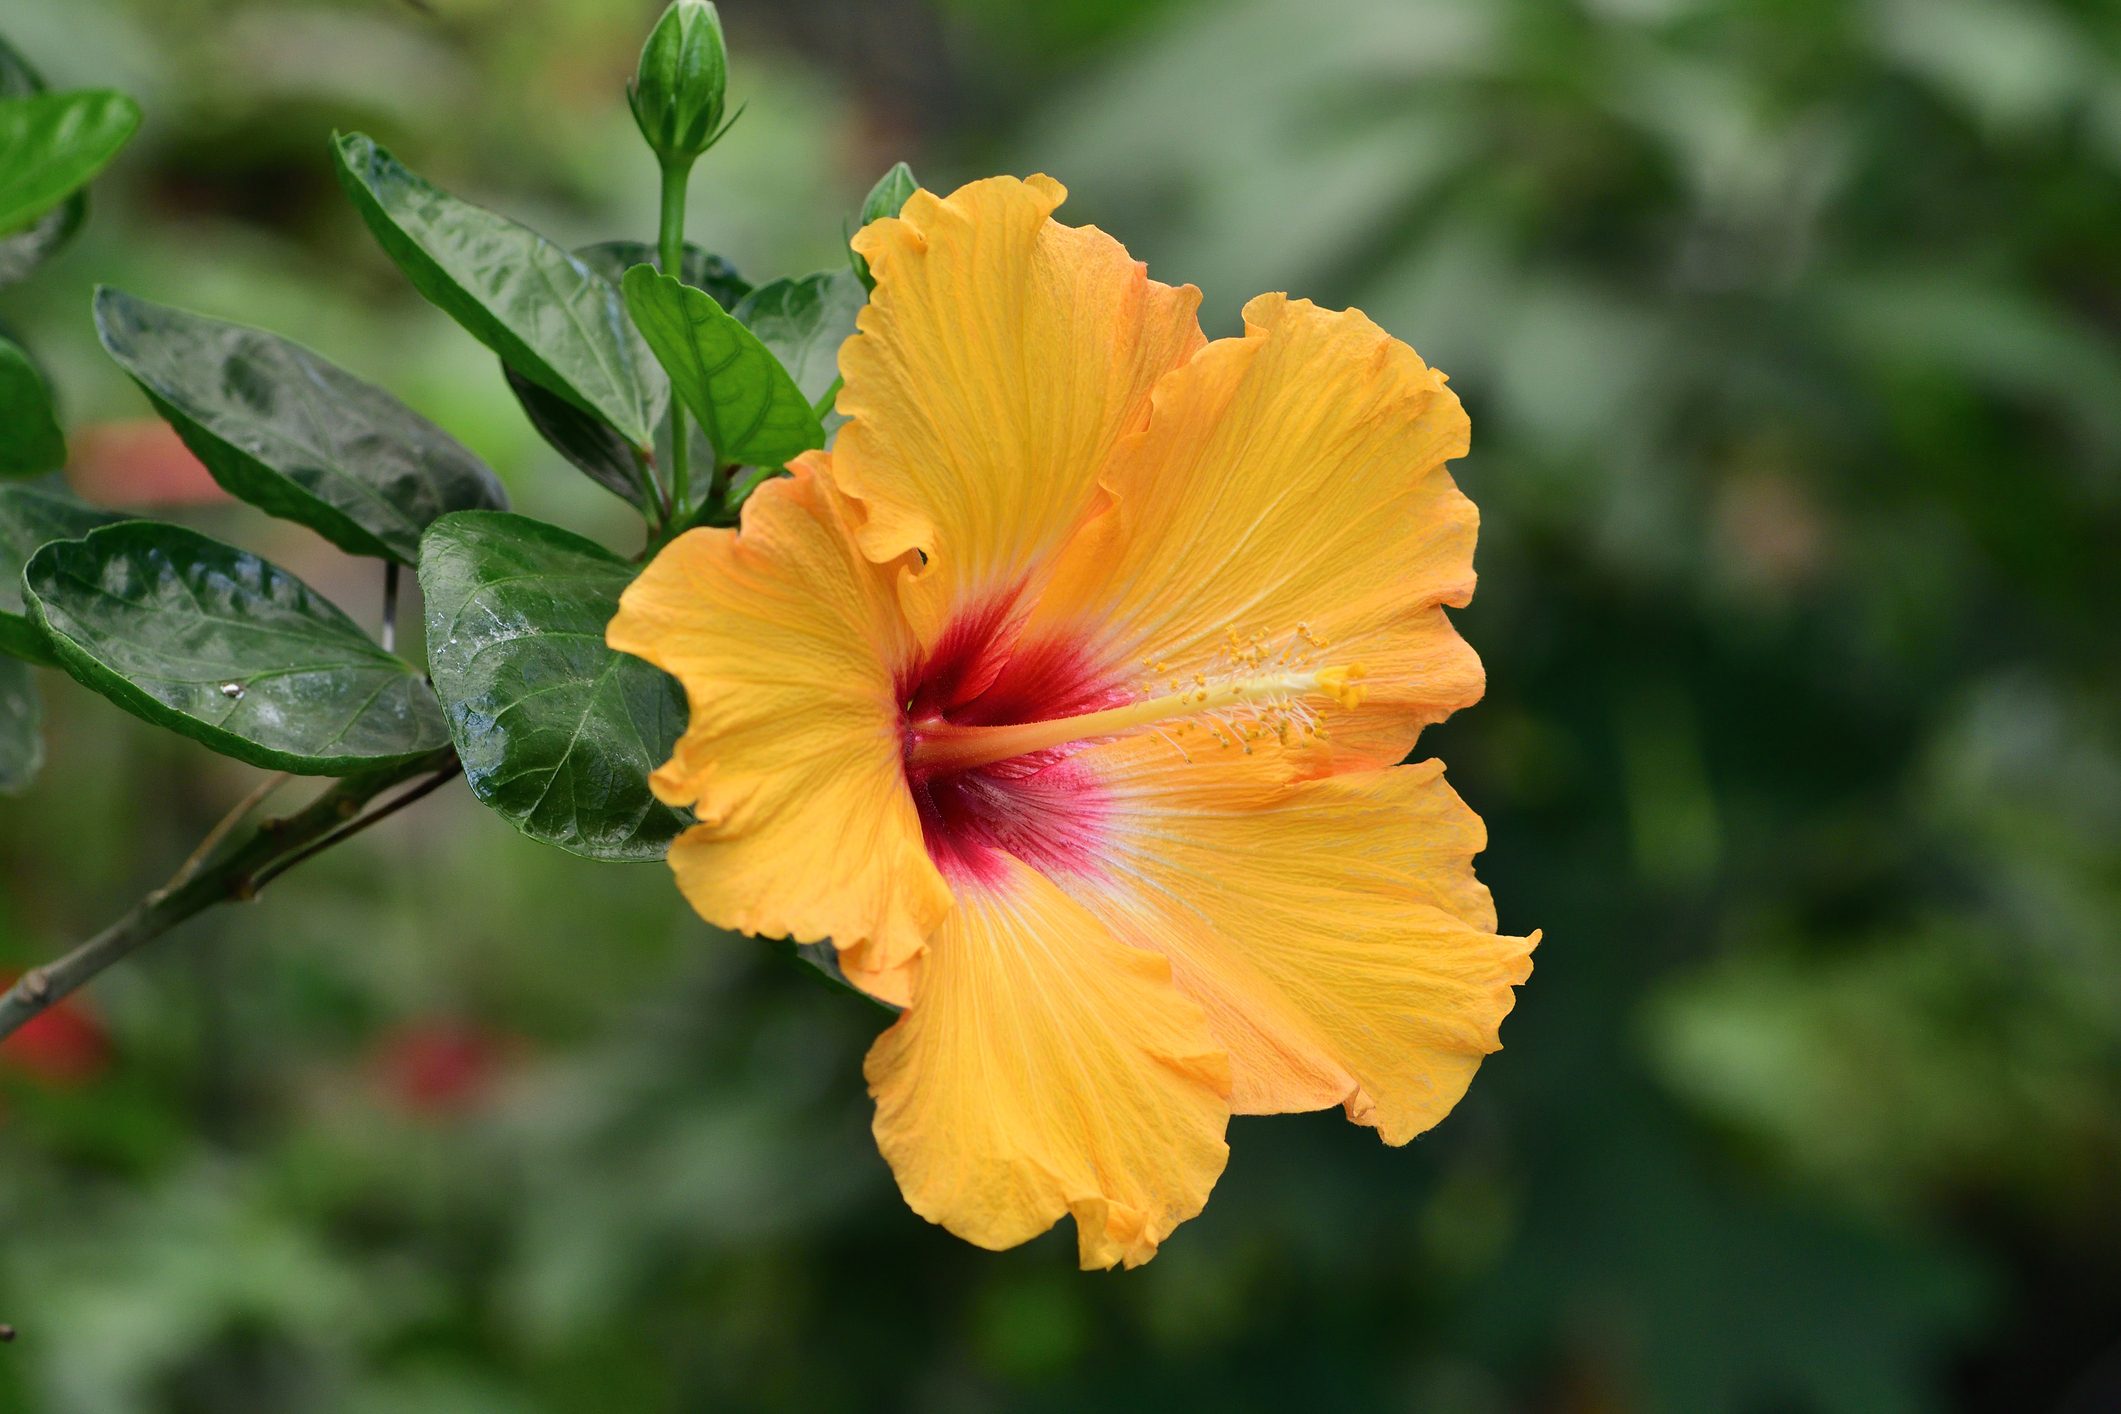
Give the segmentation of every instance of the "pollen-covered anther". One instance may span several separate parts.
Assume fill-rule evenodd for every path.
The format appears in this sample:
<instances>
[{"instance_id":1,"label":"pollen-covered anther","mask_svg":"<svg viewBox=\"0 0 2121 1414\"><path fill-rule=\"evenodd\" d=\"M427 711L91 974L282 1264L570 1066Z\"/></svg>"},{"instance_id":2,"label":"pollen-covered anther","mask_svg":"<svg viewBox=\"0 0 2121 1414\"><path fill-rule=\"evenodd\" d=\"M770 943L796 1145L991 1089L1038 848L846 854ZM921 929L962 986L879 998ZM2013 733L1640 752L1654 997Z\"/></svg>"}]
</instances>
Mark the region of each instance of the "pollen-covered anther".
<instances>
[{"instance_id":1,"label":"pollen-covered anther","mask_svg":"<svg viewBox=\"0 0 2121 1414\"><path fill-rule=\"evenodd\" d=\"M1317 675L1318 688L1331 696L1344 708L1353 709L1361 705L1367 690L1360 685L1366 674L1363 664L1357 663L1341 667L1331 667L1320 671Z\"/></svg>"}]
</instances>

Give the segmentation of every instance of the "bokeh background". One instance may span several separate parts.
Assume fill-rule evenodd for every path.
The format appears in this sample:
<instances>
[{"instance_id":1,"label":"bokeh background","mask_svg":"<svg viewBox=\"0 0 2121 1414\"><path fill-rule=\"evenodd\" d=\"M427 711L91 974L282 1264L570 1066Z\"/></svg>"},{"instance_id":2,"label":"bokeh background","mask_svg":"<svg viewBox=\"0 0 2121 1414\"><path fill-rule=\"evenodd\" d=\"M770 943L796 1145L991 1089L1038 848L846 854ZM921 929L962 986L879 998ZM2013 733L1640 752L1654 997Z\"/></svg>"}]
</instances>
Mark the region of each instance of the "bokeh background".
<instances>
[{"instance_id":1,"label":"bokeh background","mask_svg":"<svg viewBox=\"0 0 2121 1414\"><path fill-rule=\"evenodd\" d=\"M694 178L694 234L756 279L831 265L868 182L902 156L934 187L995 171L1052 171L1162 279L1200 283L1214 334L1260 289L1361 306L1454 376L1476 427L1460 479L1484 510L1480 595L1458 619L1489 665L1488 699L1426 739L1492 829L1482 866L1510 930L1547 929L1536 972L1468 1100L1437 1131L1396 1152L1334 1116L1240 1120L1216 1199L1139 1273L1080 1276L1065 1231L1001 1256L968 1249L907 1212L869 1138L859 1056L885 1017L769 944L717 935L685 913L660 867L593 865L519 837L456 789L166 941L0 1054L0 1321L0 1408L36 1411L1337 1410L1867 1413L2121 1409L2121 11L2059 0L726 0L743 121ZM182 517L289 563L361 616L375 613L378 573L297 529L199 498L202 481L92 342L93 282L274 328L389 386L489 457L524 510L627 541L625 508L546 452L517 414L492 359L416 297L369 243L326 163L332 127L368 129L426 174L572 242L652 232L654 179L620 96L653 7L624 0L0 0L0 29L62 84L115 83L144 101L144 133L97 186L85 237L0 309L56 371L85 495ZM46 959L159 880L256 777L45 673L50 761L33 790L0 804L0 968Z\"/></svg>"}]
</instances>

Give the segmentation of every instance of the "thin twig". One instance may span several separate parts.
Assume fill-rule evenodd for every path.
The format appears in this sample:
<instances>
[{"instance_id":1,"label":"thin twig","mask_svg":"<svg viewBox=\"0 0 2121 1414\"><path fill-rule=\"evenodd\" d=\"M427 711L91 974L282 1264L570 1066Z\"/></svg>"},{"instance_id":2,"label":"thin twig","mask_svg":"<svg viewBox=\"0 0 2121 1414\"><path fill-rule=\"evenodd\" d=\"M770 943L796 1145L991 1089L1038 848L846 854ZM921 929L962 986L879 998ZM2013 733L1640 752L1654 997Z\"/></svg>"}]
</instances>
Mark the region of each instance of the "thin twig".
<instances>
[{"instance_id":1,"label":"thin twig","mask_svg":"<svg viewBox=\"0 0 2121 1414\"><path fill-rule=\"evenodd\" d=\"M453 753L445 751L404 765L340 780L293 815L259 821L238 846L208 863L211 850L197 850L170 882L146 895L114 923L57 960L26 972L0 998L0 1041L104 971L180 923L216 904L254 897L264 882L428 793L461 772ZM362 808L396 786L423 776L431 778L364 816Z\"/></svg>"},{"instance_id":2,"label":"thin twig","mask_svg":"<svg viewBox=\"0 0 2121 1414\"><path fill-rule=\"evenodd\" d=\"M260 889L275 878L310 858L340 843L415 802L458 777L462 773L453 762L449 770L437 772L434 776L354 820L339 830L274 861L259 872L251 882L252 891Z\"/></svg>"},{"instance_id":3,"label":"thin twig","mask_svg":"<svg viewBox=\"0 0 2121 1414\"><path fill-rule=\"evenodd\" d=\"M632 448L634 460L650 498L648 506L644 507L644 519L652 520L655 533L659 533L668 523L672 514L672 502L657 473L657 466L652 449Z\"/></svg>"},{"instance_id":4,"label":"thin twig","mask_svg":"<svg viewBox=\"0 0 2121 1414\"><path fill-rule=\"evenodd\" d=\"M173 889L191 877L211 854L241 822L273 792L290 779L290 774L284 771L271 774L240 801L211 828L163 887L164 892Z\"/></svg>"}]
</instances>

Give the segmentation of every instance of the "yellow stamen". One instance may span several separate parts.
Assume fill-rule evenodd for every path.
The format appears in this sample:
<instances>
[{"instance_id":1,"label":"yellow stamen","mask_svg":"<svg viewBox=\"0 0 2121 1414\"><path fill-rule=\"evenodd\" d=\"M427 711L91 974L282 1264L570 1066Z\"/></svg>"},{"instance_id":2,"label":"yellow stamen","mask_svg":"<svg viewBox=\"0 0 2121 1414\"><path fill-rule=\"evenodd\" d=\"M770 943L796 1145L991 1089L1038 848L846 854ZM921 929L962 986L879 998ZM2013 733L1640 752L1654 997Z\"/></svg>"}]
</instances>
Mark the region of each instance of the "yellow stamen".
<instances>
[{"instance_id":1,"label":"yellow stamen","mask_svg":"<svg viewBox=\"0 0 2121 1414\"><path fill-rule=\"evenodd\" d=\"M1312 694L1323 695L1350 709L1363 701L1363 666L1352 664L1307 672L1264 674L1203 686L1194 685L1124 705L1075 716L1007 725L962 725L941 721L915 724L907 763L918 770L945 772L973 769L1084 740L1119 735L1171 721L1208 715L1230 708L1278 703ZM1238 731L1223 724L1236 744L1245 745Z\"/></svg>"}]
</instances>

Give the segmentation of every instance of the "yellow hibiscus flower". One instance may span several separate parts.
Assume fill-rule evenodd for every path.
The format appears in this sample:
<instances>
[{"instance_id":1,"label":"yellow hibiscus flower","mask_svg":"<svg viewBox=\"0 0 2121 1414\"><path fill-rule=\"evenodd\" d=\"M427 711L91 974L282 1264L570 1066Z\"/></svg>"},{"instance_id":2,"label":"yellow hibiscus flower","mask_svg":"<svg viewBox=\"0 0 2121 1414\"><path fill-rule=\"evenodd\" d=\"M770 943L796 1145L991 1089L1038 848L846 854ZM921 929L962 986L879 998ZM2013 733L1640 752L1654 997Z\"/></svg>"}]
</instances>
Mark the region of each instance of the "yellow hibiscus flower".
<instances>
[{"instance_id":1,"label":"yellow hibiscus flower","mask_svg":"<svg viewBox=\"0 0 2121 1414\"><path fill-rule=\"evenodd\" d=\"M608 639L683 681L691 723L653 789L700 820L669 852L681 890L708 922L747 933L833 943L851 981L904 1010L867 1057L877 1139L914 1211L983 1247L1010 1247L1073 1215L1084 1267L1136 1266L1204 1203L1225 1162L1229 1115L1344 1108L1395 1145L1432 1126L1460 1099L1529 969L1533 939L1497 935L1494 906L1471 868L1485 831L1431 762L1401 766L1421 730L1482 695L1482 667L1443 612L1470 600L1477 514L1443 466L1467 449L1468 419L1441 375L1363 316L1268 294L1247 305L1245 336L1208 343L1196 323L1198 290L1159 285L1107 234L1052 221L1064 189L1041 177L978 181L943 199L925 191L854 239L878 284L840 358L845 423L831 452L811 454L751 496L738 531L694 530L670 544L626 593Z\"/></svg>"}]
</instances>

